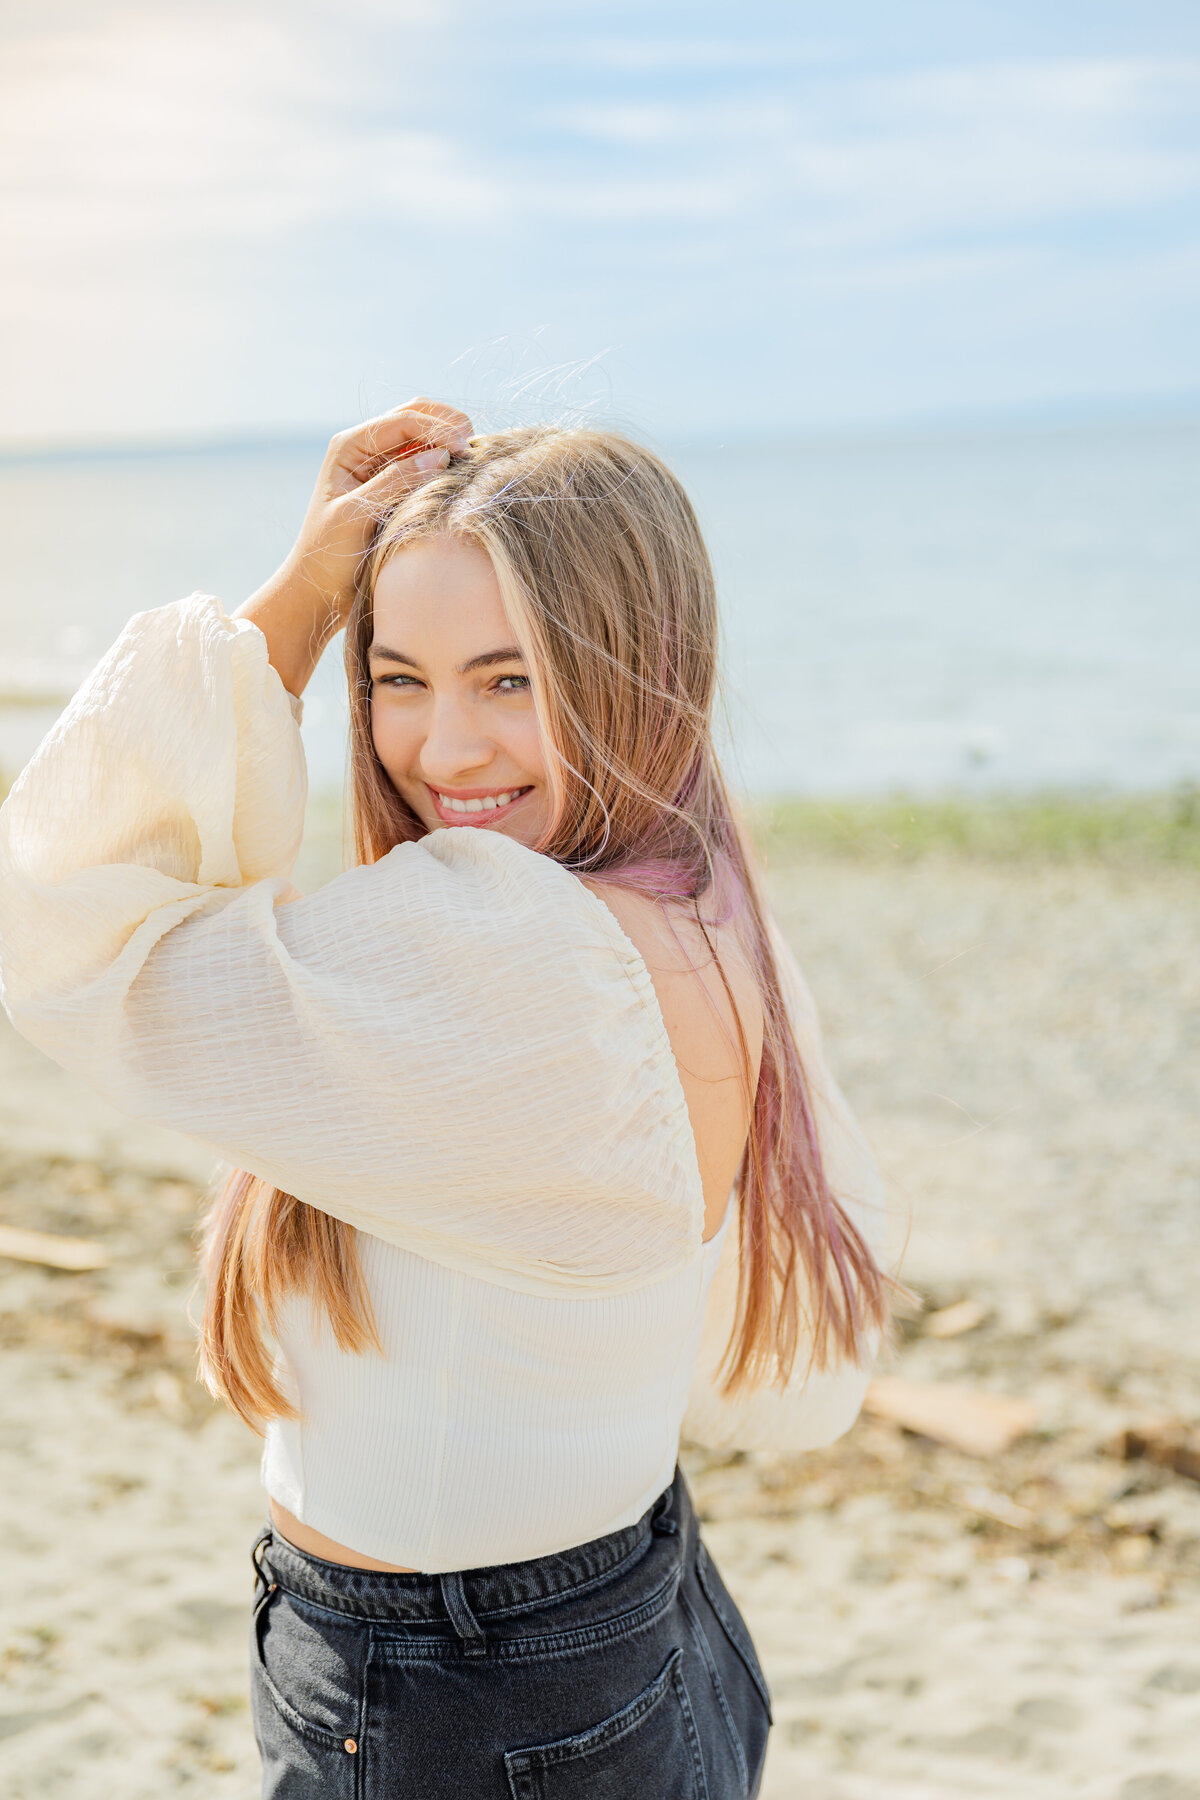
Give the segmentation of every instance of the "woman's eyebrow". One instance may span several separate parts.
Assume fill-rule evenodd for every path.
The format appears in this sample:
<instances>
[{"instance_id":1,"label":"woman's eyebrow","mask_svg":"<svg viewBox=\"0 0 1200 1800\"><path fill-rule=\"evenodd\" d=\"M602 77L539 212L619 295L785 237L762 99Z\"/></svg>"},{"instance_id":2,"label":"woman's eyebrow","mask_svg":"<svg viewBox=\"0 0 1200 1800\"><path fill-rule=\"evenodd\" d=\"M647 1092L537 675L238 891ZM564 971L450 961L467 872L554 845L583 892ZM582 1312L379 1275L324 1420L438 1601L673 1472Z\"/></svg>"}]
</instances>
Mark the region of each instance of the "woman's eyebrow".
<instances>
[{"instance_id":1,"label":"woman's eyebrow","mask_svg":"<svg viewBox=\"0 0 1200 1800\"><path fill-rule=\"evenodd\" d=\"M422 667L417 660L405 653L381 645L371 644L368 654L369 659L395 662L404 664L415 669Z\"/></svg>"},{"instance_id":2,"label":"woman's eyebrow","mask_svg":"<svg viewBox=\"0 0 1200 1800\"><path fill-rule=\"evenodd\" d=\"M454 672L460 675L498 664L512 662L524 662L523 653L516 646L506 646L478 655L457 666ZM372 661L388 661L398 663L418 670L422 667L417 660L406 653L380 645L371 645L368 655Z\"/></svg>"},{"instance_id":3,"label":"woman's eyebrow","mask_svg":"<svg viewBox=\"0 0 1200 1800\"><path fill-rule=\"evenodd\" d=\"M463 674L479 669L506 662L525 662L521 650L514 646L508 646L481 654L456 667L456 673Z\"/></svg>"}]
</instances>

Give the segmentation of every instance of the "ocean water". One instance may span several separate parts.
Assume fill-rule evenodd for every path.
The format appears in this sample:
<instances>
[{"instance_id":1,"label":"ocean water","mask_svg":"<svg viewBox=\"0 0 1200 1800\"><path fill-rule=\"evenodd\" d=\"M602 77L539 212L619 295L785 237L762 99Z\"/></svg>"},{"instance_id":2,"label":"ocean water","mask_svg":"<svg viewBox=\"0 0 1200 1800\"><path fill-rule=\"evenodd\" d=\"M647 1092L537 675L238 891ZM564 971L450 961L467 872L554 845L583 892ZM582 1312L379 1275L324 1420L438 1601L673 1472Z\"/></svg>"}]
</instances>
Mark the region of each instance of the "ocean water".
<instances>
[{"instance_id":1,"label":"ocean water","mask_svg":"<svg viewBox=\"0 0 1200 1800\"><path fill-rule=\"evenodd\" d=\"M728 756L736 783L752 793L866 794L1089 789L1156 790L1200 777L1200 417L1083 425L879 432L772 443L666 447L697 505L718 569L726 644ZM285 554L302 513L322 449L319 443L0 463L0 775L14 775L73 687L133 613L201 588L236 606ZM304 729L315 791L341 787L345 717L336 644L310 688Z\"/></svg>"}]
</instances>

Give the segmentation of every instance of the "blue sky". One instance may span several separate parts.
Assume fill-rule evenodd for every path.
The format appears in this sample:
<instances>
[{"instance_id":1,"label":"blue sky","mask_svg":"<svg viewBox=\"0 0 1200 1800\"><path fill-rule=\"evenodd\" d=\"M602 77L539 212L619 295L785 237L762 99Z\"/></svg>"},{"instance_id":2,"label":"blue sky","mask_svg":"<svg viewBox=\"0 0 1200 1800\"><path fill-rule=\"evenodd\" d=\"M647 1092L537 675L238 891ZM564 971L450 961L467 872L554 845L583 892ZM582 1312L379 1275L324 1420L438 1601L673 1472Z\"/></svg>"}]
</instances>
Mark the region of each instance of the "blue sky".
<instances>
[{"instance_id":1,"label":"blue sky","mask_svg":"<svg viewBox=\"0 0 1200 1800\"><path fill-rule=\"evenodd\" d=\"M937 415L1200 398L1200 11L1194 2L843 0L629 5L461 0L189 0L189 5L9 0L0 19L0 237L10 272L0 296L0 444L53 443L320 429L430 390L467 400L485 420L578 409L611 415L659 437L836 427Z\"/></svg>"}]
</instances>

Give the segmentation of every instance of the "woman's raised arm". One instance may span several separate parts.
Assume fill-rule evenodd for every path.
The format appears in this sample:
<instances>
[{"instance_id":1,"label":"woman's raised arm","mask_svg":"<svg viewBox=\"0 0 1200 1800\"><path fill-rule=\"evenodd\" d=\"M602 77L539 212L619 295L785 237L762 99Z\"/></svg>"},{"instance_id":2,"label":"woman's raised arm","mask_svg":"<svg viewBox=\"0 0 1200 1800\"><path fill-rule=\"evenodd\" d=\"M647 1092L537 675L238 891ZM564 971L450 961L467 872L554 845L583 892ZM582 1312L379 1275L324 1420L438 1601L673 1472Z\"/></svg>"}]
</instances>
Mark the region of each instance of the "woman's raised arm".
<instances>
[{"instance_id":1,"label":"woman's raised arm","mask_svg":"<svg viewBox=\"0 0 1200 1800\"><path fill-rule=\"evenodd\" d=\"M331 441L315 485L297 541L280 569L240 607L234 617L247 618L266 635L270 660L290 693L301 696L327 644L344 624L355 594L360 571L379 517L413 489L448 465L451 455L466 450L474 427L466 414L422 396L392 412L336 435Z\"/></svg>"},{"instance_id":2,"label":"woman's raised arm","mask_svg":"<svg viewBox=\"0 0 1200 1800\"><path fill-rule=\"evenodd\" d=\"M5 1005L18 1031L125 1111L184 1132L233 1163L359 1228L451 1266L540 1293L635 1288L679 1266L699 1244L703 1198L678 1076L648 975L612 916L566 869L498 832L438 830L301 898L288 883L305 813L305 771L296 714L257 628L201 595L137 616L80 691L0 808L0 971Z\"/></svg>"}]
</instances>

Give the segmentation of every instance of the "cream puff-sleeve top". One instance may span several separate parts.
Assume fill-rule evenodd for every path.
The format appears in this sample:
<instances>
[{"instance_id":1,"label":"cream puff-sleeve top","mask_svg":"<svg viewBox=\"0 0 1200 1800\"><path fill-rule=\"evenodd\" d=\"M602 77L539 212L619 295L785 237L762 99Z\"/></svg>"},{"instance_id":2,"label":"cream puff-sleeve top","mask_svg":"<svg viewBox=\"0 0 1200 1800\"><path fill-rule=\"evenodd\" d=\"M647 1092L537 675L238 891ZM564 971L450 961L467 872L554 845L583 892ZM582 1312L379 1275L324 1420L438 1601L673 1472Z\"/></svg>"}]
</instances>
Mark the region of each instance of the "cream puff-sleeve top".
<instances>
[{"instance_id":1,"label":"cream puff-sleeve top","mask_svg":"<svg viewBox=\"0 0 1200 1800\"><path fill-rule=\"evenodd\" d=\"M737 1227L703 1244L703 1197L688 1112L647 967L608 909L564 867L495 831L438 830L301 897L288 881L301 838L306 787L298 708L269 663L264 635L202 595L136 615L58 721L0 809L0 963L4 1004L17 1030L127 1113L165 1124L356 1229L385 1354L343 1355L302 1295L290 1299L279 1341L280 1371L302 1408L299 1422L271 1425L263 1464L268 1490L316 1529L367 1554L430 1571L523 1559L581 1542L635 1520L670 1479L681 1429L711 1446L798 1450L832 1440L856 1416L868 1374L854 1364L796 1377L788 1386L722 1399L715 1383L736 1296ZM822 1060L812 1004L792 964L793 1015L833 1187L877 1247L884 1223L875 1166Z\"/></svg>"}]
</instances>

